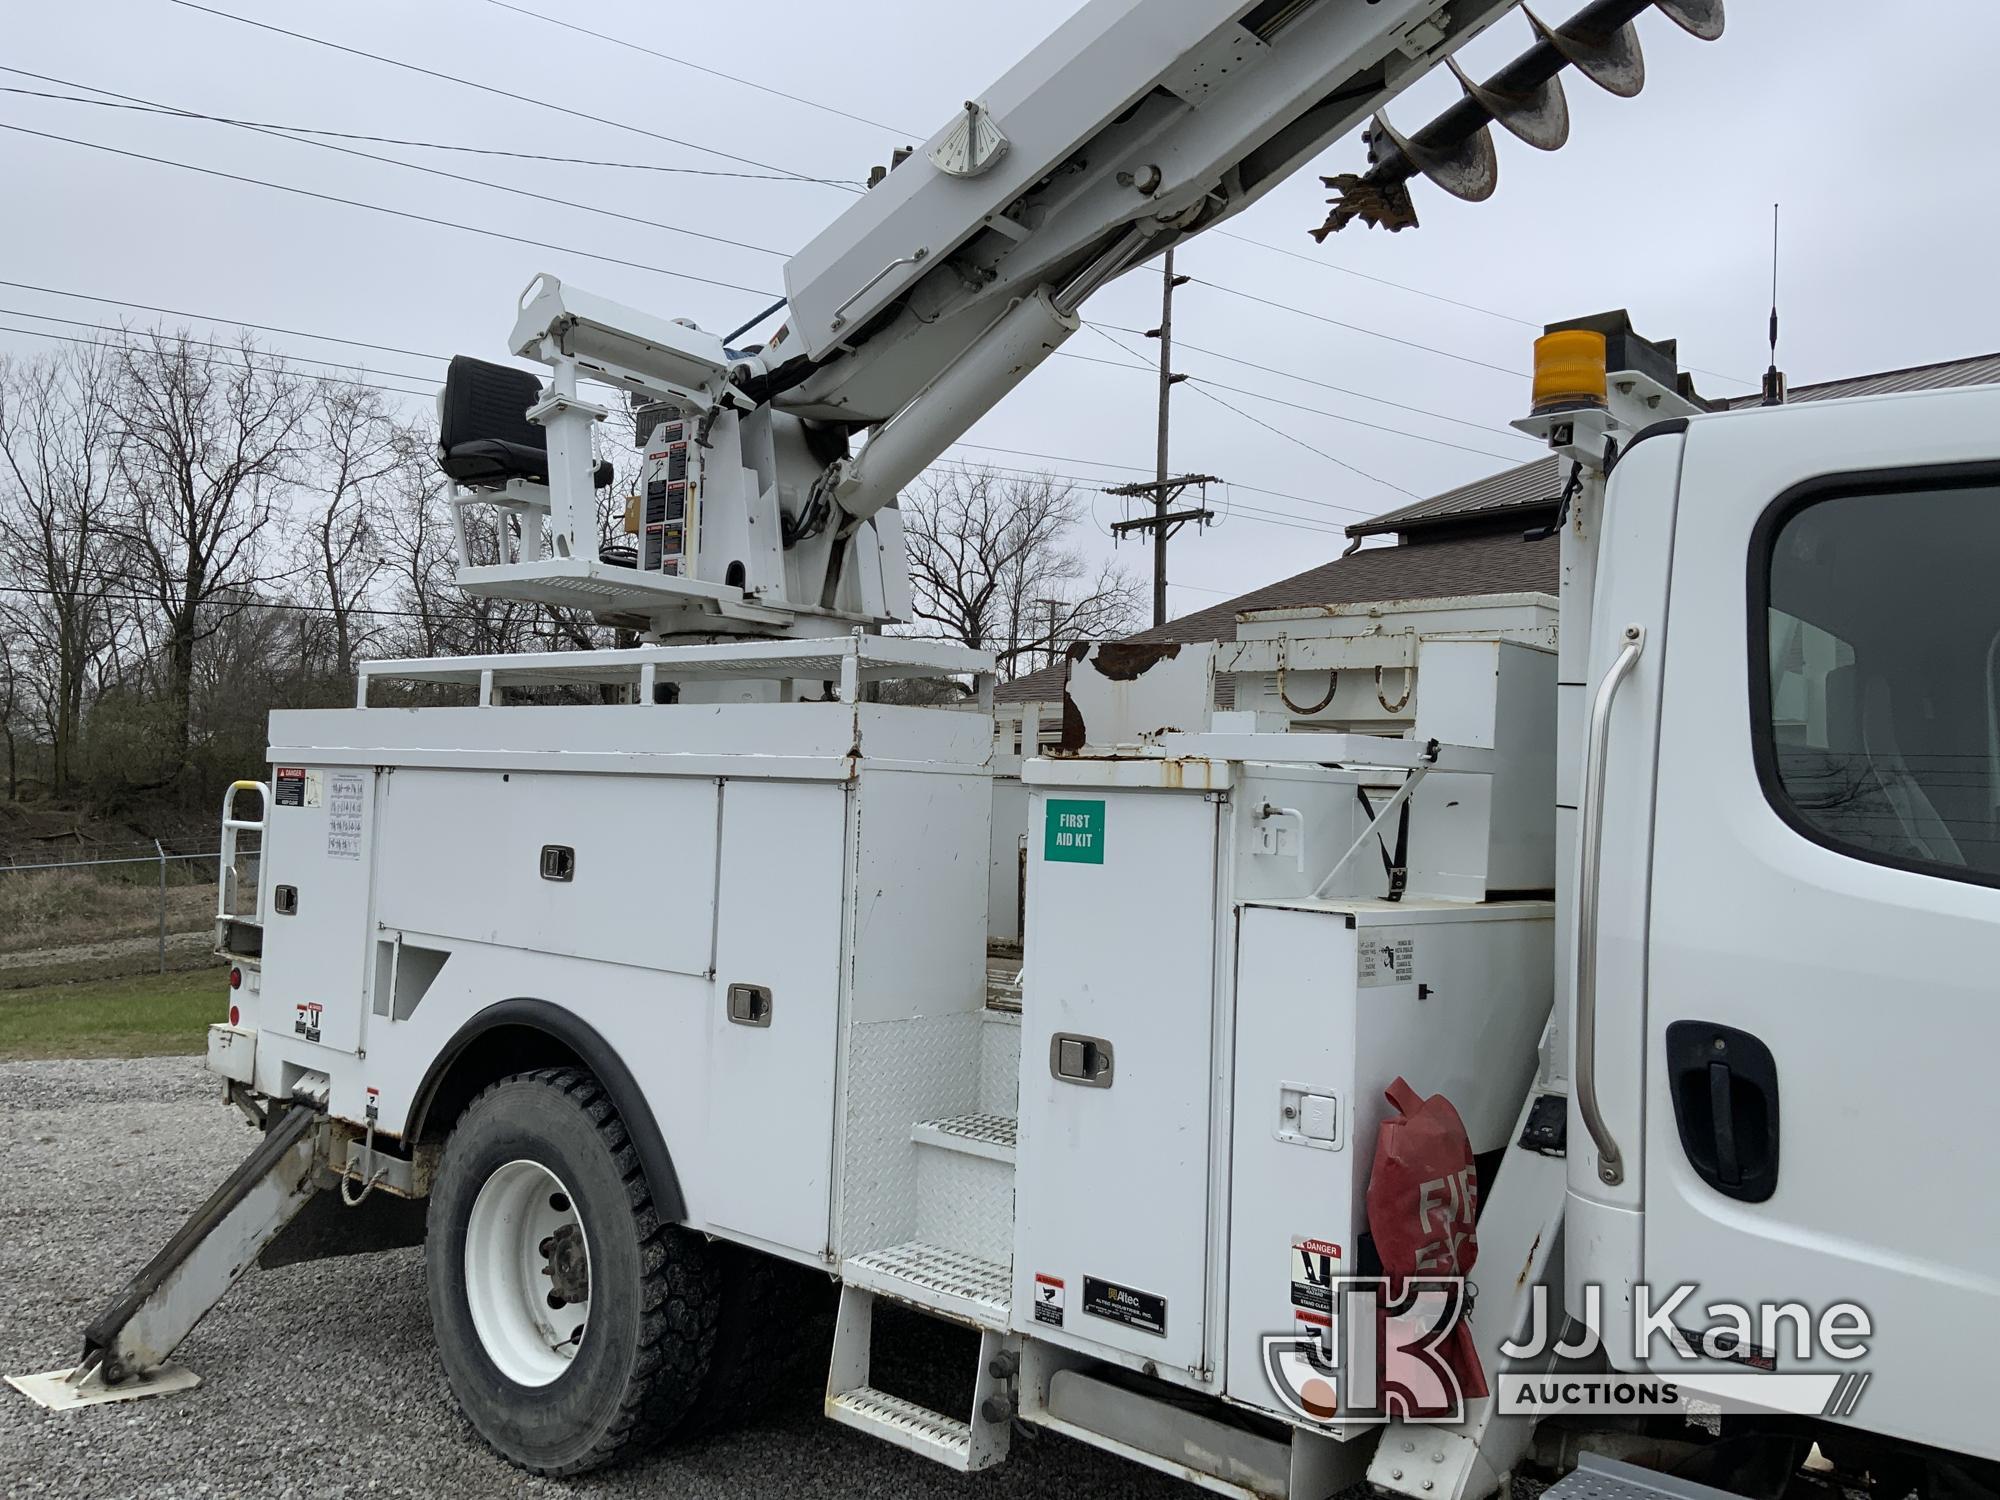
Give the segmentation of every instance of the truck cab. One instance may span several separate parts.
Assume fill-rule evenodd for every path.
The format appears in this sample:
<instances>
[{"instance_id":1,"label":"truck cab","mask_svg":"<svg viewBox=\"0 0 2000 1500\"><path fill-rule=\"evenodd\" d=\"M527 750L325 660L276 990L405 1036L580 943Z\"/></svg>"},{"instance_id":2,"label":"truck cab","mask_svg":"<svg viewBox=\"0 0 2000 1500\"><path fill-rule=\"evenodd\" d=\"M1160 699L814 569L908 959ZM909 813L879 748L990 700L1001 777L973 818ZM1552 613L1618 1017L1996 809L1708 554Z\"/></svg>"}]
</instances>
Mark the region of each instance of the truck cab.
<instances>
[{"instance_id":1,"label":"truck cab","mask_svg":"<svg viewBox=\"0 0 2000 1500\"><path fill-rule=\"evenodd\" d=\"M1868 1375L1867 1427L1905 1439L1999 1455L1974 1384L1940 1377L1940 1330L1969 1350L2000 1332L2000 1294L1990 1250L2000 1220L1987 1193L1949 1185L1999 1122L1981 1036L1990 1031L2000 907L2000 609L1991 587L2000 553L2000 390L1986 388L1808 403L1675 421L1641 434L1615 466L1599 515L1580 510L1572 526L1601 530L1584 686L1601 688L1631 643L1643 642L1622 684L1593 700L1603 715L1601 817L1582 834L1602 843L1596 884L1575 892L1580 925L1596 934L1574 997L1576 1047L1569 1162L1567 1305L1602 1287L1606 1347L1618 1368L1690 1368L1661 1335L1639 1348L1626 1312L1643 1286L1655 1313L1676 1288L1692 1287L1671 1320L1691 1336L1722 1322L1717 1306L1800 1305L1808 1318L1696 1345L1697 1367L1720 1376L1767 1369ZM1844 1306L1843 1324L1861 1324L1865 1360L1825 1348L1823 1319ZM1558 801L1575 807L1583 790L1572 766ZM1584 1098L1595 1099L1601 1132L1585 1122Z\"/></svg>"}]
</instances>

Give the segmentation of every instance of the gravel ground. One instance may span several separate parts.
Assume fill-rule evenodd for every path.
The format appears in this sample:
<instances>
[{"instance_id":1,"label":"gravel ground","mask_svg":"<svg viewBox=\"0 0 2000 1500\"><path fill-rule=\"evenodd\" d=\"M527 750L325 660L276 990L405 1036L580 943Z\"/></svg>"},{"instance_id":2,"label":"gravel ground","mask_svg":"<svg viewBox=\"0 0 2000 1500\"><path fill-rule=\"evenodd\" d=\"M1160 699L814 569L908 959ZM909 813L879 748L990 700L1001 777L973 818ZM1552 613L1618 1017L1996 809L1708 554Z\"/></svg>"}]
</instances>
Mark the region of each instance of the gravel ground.
<instances>
[{"instance_id":1,"label":"gravel ground","mask_svg":"<svg viewBox=\"0 0 2000 1500\"><path fill-rule=\"evenodd\" d=\"M562 1483L525 1475L492 1456L455 1411L431 1347L420 1251L395 1251L250 1273L183 1345L178 1357L204 1377L193 1393L52 1414L0 1386L0 1492L8 1496L253 1496L260 1500L412 1495L479 1500L502 1496L845 1496L1090 1497L1188 1500L1196 1490L1051 1434L1020 1442L1006 1465L967 1478L825 1420L815 1385L790 1392L747 1428L662 1453L629 1467ZM0 1064L0 1334L0 1373L27 1373L74 1363L81 1328L254 1144L194 1058ZM881 1320L877 1358L919 1371L970 1364L968 1349L924 1320Z\"/></svg>"}]
</instances>

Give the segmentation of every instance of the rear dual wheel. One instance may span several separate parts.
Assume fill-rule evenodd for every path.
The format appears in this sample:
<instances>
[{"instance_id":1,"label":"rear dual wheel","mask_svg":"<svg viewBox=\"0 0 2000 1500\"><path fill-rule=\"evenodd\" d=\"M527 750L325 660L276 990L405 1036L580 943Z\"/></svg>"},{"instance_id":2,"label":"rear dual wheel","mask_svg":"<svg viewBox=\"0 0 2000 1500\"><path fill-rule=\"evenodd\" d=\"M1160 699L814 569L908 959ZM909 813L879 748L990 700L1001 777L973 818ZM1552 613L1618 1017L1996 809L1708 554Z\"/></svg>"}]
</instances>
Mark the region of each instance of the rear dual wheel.
<instances>
[{"instance_id":1,"label":"rear dual wheel","mask_svg":"<svg viewBox=\"0 0 2000 1500\"><path fill-rule=\"evenodd\" d=\"M514 1076L491 1086L469 1105L449 1137L431 1195L426 1253L431 1315L447 1379L461 1408L488 1445L520 1467L551 1475L575 1474L632 1457L666 1437L718 1427L749 1414L816 1358L823 1369L835 1289L824 1275L660 1222L643 1169L614 1107L595 1078L578 1068L557 1068Z\"/></svg>"},{"instance_id":2,"label":"rear dual wheel","mask_svg":"<svg viewBox=\"0 0 2000 1500\"><path fill-rule=\"evenodd\" d=\"M432 1319L446 1376L465 1415L491 1447L520 1467L551 1475L579 1473L629 1456L676 1429L693 1409L709 1374L721 1308L712 1253L698 1237L659 1222L637 1154L600 1084L582 1070L564 1068L519 1075L490 1086L463 1113L447 1143L431 1196L426 1256Z\"/></svg>"}]
</instances>

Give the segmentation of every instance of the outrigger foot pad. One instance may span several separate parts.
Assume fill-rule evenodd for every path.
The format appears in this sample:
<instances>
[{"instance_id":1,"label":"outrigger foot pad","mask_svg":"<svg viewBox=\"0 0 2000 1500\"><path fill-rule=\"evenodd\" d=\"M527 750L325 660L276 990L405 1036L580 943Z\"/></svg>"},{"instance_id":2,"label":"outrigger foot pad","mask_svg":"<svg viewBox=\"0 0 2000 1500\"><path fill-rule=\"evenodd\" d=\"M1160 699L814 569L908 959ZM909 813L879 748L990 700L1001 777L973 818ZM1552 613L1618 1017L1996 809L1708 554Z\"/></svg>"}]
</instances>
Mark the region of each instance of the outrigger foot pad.
<instances>
[{"instance_id":1,"label":"outrigger foot pad","mask_svg":"<svg viewBox=\"0 0 2000 1500\"><path fill-rule=\"evenodd\" d=\"M181 1364L168 1362L143 1375L113 1386L103 1381L100 1367L62 1369L36 1374L5 1377L7 1383L46 1409L60 1410L187 1391L200 1384L200 1376Z\"/></svg>"}]
</instances>

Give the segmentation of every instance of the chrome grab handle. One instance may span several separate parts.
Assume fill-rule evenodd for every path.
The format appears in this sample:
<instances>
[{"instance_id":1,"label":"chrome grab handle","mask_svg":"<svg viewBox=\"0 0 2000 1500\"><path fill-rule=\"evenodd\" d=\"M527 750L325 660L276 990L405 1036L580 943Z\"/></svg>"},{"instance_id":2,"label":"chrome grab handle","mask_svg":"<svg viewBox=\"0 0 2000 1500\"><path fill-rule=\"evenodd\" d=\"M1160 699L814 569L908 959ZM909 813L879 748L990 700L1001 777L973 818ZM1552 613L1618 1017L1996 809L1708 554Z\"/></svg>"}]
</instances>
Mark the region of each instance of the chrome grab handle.
<instances>
[{"instance_id":1,"label":"chrome grab handle","mask_svg":"<svg viewBox=\"0 0 2000 1500\"><path fill-rule=\"evenodd\" d=\"M892 260L853 293L837 307L828 327L830 332L837 332L847 324L846 311L898 268L905 265L920 264L928 257L928 247L918 247L909 255Z\"/></svg>"},{"instance_id":2,"label":"chrome grab handle","mask_svg":"<svg viewBox=\"0 0 2000 1500\"><path fill-rule=\"evenodd\" d=\"M1579 1110L1598 1155L1598 1176L1603 1183L1616 1186L1624 1180L1622 1155L1604 1120L1598 1100L1595 1079L1596 988L1598 908L1606 754L1610 713L1616 693L1639 659L1645 640L1644 627L1631 623L1623 632L1624 645L1595 692L1589 714L1583 775L1576 929L1577 961L1574 1002L1576 1059L1575 1086Z\"/></svg>"}]
</instances>

